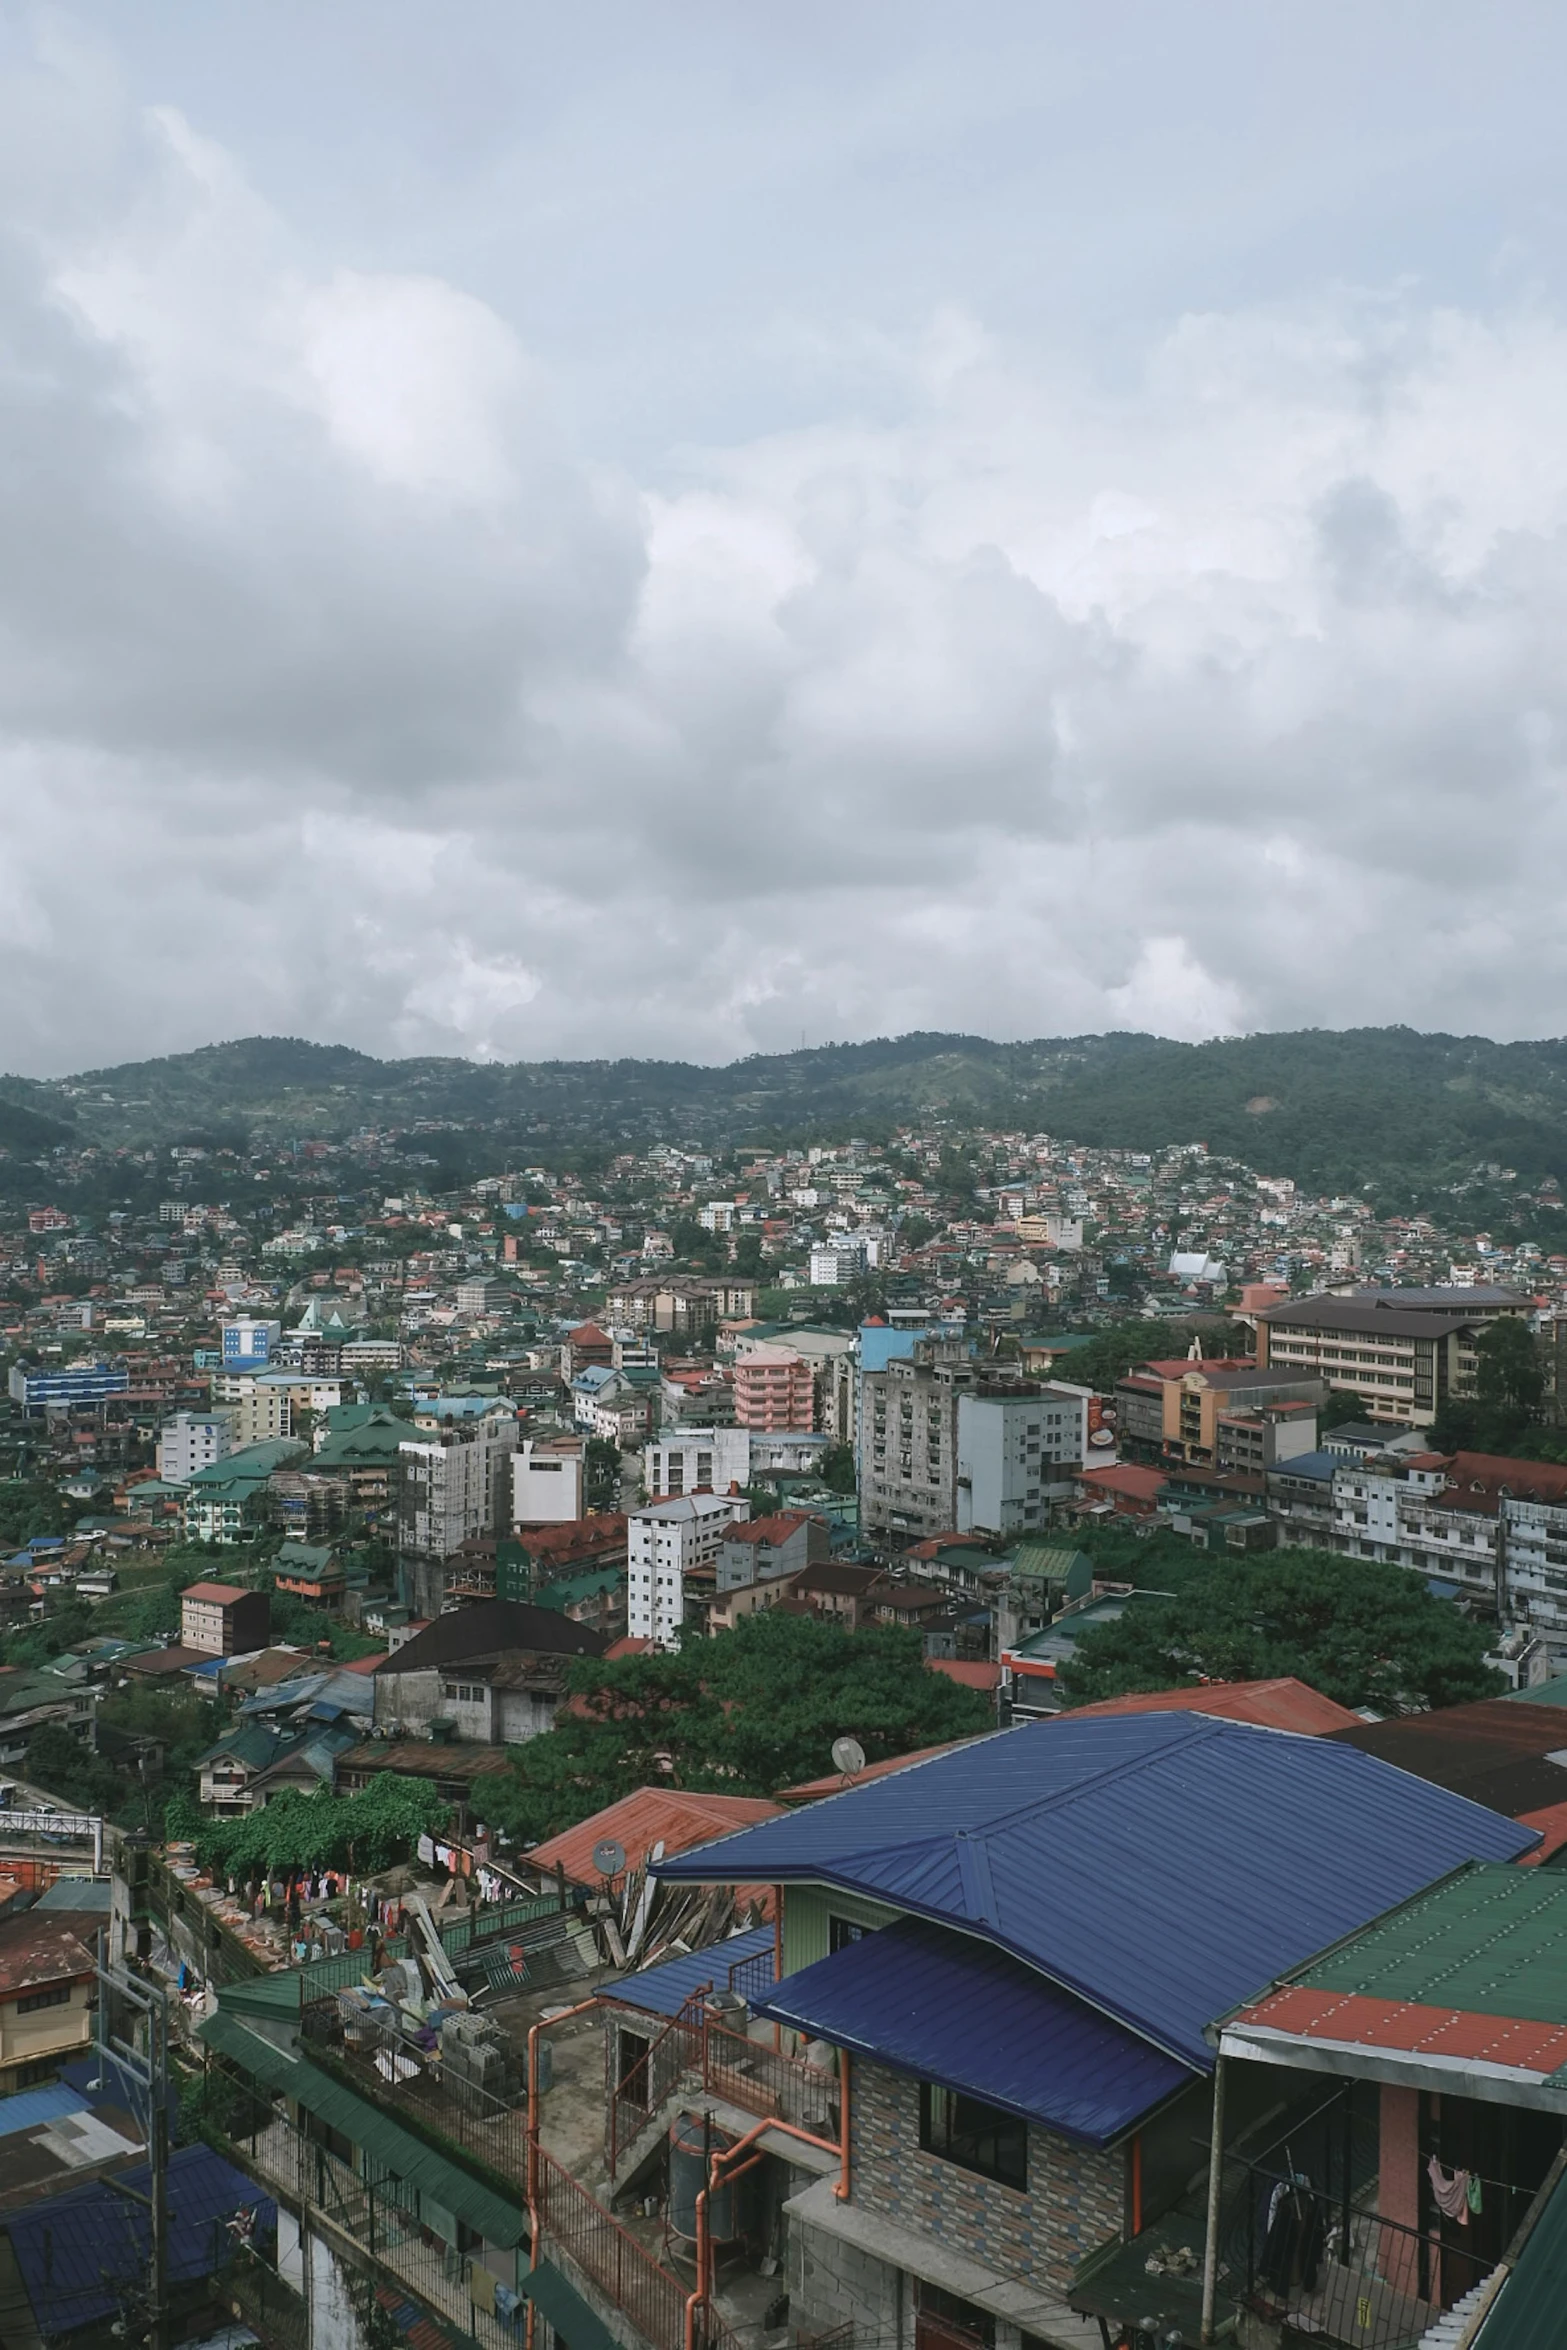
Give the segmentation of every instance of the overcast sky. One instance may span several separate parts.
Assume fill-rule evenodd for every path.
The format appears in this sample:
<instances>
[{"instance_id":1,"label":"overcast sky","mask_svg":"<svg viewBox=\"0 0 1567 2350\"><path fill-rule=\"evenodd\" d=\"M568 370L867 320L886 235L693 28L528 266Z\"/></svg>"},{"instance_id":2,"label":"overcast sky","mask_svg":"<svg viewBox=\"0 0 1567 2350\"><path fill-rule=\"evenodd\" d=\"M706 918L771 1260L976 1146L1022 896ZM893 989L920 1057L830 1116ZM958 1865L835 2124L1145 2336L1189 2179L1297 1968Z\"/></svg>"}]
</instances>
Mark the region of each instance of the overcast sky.
<instances>
[{"instance_id":1,"label":"overcast sky","mask_svg":"<svg viewBox=\"0 0 1567 2350\"><path fill-rule=\"evenodd\" d=\"M67 11L0 4L0 1065L42 1075L266 1031L399 1052L703 1058L923 1027L1022 1037L1141 1026L1176 1036L1376 1020L1512 1036L1567 1032L1567 173L1561 129L1567 10L1515 0L1074 0L799 0L771 9L723 1L93 0Z\"/></svg>"}]
</instances>

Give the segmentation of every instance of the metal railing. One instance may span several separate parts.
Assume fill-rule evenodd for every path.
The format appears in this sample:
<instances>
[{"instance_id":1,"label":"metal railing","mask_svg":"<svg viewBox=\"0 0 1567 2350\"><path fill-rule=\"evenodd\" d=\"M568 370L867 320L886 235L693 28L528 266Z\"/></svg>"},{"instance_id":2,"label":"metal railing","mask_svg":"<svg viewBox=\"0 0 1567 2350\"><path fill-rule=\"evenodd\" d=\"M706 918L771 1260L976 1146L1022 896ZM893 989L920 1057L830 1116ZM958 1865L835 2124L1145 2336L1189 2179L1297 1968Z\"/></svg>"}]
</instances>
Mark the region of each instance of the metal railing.
<instances>
[{"instance_id":1,"label":"metal railing","mask_svg":"<svg viewBox=\"0 0 1567 2350\"><path fill-rule=\"evenodd\" d=\"M467 2285L471 2262L453 2247L443 2245L417 2217L415 2190L369 2166L363 2175L277 2111L272 2118L229 2145L233 2158L311 2217L331 2229L345 2252L396 2280L405 2291L487 2350L517 2350L518 2332L498 2316L473 2301Z\"/></svg>"},{"instance_id":2,"label":"metal railing","mask_svg":"<svg viewBox=\"0 0 1567 2350\"><path fill-rule=\"evenodd\" d=\"M656 2350L682 2350L689 2287L654 2256L546 2151L538 2149L537 2191L541 2231L548 2234L581 2272L617 2307Z\"/></svg>"},{"instance_id":3,"label":"metal railing","mask_svg":"<svg viewBox=\"0 0 1567 2350\"><path fill-rule=\"evenodd\" d=\"M1328 2343L1354 2344L1354 2350L1410 2350L1438 2315L1484 2279L1496 2262L1427 2230L1390 2218L1364 2202L1248 2162L1234 2161L1225 2202L1227 2218L1221 2256L1229 2273L1225 2295L1240 2313L1280 2323Z\"/></svg>"},{"instance_id":4,"label":"metal railing","mask_svg":"<svg viewBox=\"0 0 1567 2350\"><path fill-rule=\"evenodd\" d=\"M787 2121L817 2137L830 2136L837 2126L837 2076L713 2021L704 2013L704 1992L697 1992L654 2038L643 2056L619 2076L617 2034L606 2035L606 2167L612 2181L618 2174L625 2154L665 2106L681 2096L707 2092L760 2118Z\"/></svg>"},{"instance_id":5,"label":"metal railing","mask_svg":"<svg viewBox=\"0 0 1567 2350\"><path fill-rule=\"evenodd\" d=\"M776 1970L777 1954L770 1948L731 1964L727 1971L727 1988L750 2003L771 1989L777 1980Z\"/></svg>"},{"instance_id":6,"label":"metal railing","mask_svg":"<svg viewBox=\"0 0 1567 2350\"><path fill-rule=\"evenodd\" d=\"M509 2104L478 2083L446 2077L428 2052L406 2038L395 2023L381 2023L358 2009L346 2018L335 1996L316 2000L302 2012L301 2035L313 2058L412 2131L476 2159L507 2181L525 2184L527 2173L527 2125L523 2098Z\"/></svg>"}]
</instances>

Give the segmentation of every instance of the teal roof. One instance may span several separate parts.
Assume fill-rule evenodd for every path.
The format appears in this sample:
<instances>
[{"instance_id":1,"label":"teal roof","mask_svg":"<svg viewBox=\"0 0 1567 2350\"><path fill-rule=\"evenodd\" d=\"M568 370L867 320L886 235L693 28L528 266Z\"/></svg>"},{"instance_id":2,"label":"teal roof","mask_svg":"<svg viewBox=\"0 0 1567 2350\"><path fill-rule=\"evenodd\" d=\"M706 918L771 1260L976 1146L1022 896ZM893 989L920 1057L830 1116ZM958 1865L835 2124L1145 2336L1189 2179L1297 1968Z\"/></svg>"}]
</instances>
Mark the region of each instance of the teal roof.
<instances>
[{"instance_id":1,"label":"teal roof","mask_svg":"<svg viewBox=\"0 0 1567 2350\"><path fill-rule=\"evenodd\" d=\"M1502 1702L1510 1700L1531 1705L1567 1706L1567 1675L1560 1675L1540 1684L1522 1687L1505 1693Z\"/></svg>"},{"instance_id":2,"label":"teal roof","mask_svg":"<svg viewBox=\"0 0 1567 2350\"><path fill-rule=\"evenodd\" d=\"M523 2240L526 2222L520 2199L511 2203L299 2053L297 2049L247 2027L227 2006L227 1992L223 1993L218 2011L198 2026L198 2037L254 2078L282 2092L342 2134L384 2172L408 2184L498 2246L512 2248Z\"/></svg>"},{"instance_id":3,"label":"teal roof","mask_svg":"<svg viewBox=\"0 0 1567 2350\"><path fill-rule=\"evenodd\" d=\"M241 1448L194 1473L186 1492L220 1493L232 1489L251 1490L263 1483L276 1469L290 1464L305 1454L307 1448L301 1440L279 1438Z\"/></svg>"},{"instance_id":4,"label":"teal roof","mask_svg":"<svg viewBox=\"0 0 1567 2350\"><path fill-rule=\"evenodd\" d=\"M1558 2350L1562 2340L1563 2311L1567 2306L1567 2155L1559 2156L1527 2219L1528 2232L1475 2338L1474 2350Z\"/></svg>"},{"instance_id":5,"label":"teal roof","mask_svg":"<svg viewBox=\"0 0 1567 2350\"><path fill-rule=\"evenodd\" d=\"M548 1585L536 1594L535 1605L562 1611L600 1592L615 1588L623 1580L625 1570L617 1565L603 1568L590 1569Z\"/></svg>"}]
</instances>

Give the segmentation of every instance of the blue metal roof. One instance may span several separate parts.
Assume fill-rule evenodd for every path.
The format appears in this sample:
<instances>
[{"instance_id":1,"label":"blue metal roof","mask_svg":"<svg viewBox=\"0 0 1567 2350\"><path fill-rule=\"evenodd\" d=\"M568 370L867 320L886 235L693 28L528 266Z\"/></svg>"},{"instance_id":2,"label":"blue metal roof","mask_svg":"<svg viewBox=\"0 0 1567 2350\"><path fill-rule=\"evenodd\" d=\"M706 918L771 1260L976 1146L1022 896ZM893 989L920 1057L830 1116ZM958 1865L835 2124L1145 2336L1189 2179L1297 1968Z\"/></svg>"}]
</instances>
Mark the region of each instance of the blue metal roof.
<instances>
[{"instance_id":1,"label":"blue metal roof","mask_svg":"<svg viewBox=\"0 0 1567 2350\"><path fill-rule=\"evenodd\" d=\"M51 2121L87 2111L87 2102L80 2093L58 2083L51 2083L0 2099L0 2137L44 2127Z\"/></svg>"},{"instance_id":2,"label":"blue metal roof","mask_svg":"<svg viewBox=\"0 0 1567 2350\"><path fill-rule=\"evenodd\" d=\"M601 1987L602 1996L660 2015L674 2017L694 1992L710 1987L720 1990L727 1988L730 1967L769 1952L774 1948L774 1928L769 1925L752 1929L631 1974Z\"/></svg>"},{"instance_id":3,"label":"blue metal roof","mask_svg":"<svg viewBox=\"0 0 1567 2350\"><path fill-rule=\"evenodd\" d=\"M922 1921L906 1920L864 1938L786 1978L758 2005L756 2012L1044 2124L1063 2135L1097 2144L1110 2143L1192 2078L1192 2071L992 1946Z\"/></svg>"},{"instance_id":4,"label":"blue metal roof","mask_svg":"<svg viewBox=\"0 0 1567 2350\"><path fill-rule=\"evenodd\" d=\"M114 2315L128 2295L145 2290L150 2214L107 2183L99 2182L8 2214L4 2221L39 2332L48 2338ZM209 2276L233 2255L236 2240L225 2224L242 2206L255 2210L257 2236L269 2236L276 2226L276 2203L250 2180L204 2145L174 2152L168 2166L168 2277L175 2284ZM151 2174L145 2165L118 2174L127 2186L147 2195Z\"/></svg>"},{"instance_id":5,"label":"blue metal roof","mask_svg":"<svg viewBox=\"0 0 1567 2350\"><path fill-rule=\"evenodd\" d=\"M1470 1859L1511 1860L1535 1845L1534 1831L1338 1743L1199 1715L1145 1714L1022 1724L655 1865L665 1880L830 1883L980 1934L1185 2061L1211 2066L1203 2027L1281 1974Z\"/></svg>"}]
</instances>

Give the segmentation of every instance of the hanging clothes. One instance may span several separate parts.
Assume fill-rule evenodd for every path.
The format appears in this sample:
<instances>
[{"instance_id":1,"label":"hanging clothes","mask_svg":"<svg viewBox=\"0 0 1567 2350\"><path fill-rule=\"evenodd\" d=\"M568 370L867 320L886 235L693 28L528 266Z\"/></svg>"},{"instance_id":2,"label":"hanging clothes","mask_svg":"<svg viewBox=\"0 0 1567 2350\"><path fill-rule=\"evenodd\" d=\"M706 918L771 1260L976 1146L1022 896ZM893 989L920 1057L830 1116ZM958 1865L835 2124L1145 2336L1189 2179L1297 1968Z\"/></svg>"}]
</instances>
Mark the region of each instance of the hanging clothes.
<instances>
[{"instance_id":1,"label":"hanging clothes","mask_svg":"<svg viewBox=\"0 0 1567 2350\"><path fill-rule=\"evenodd\" d=\"M1434 2198L1440 2211L1463 2226L1468 2224L1470 2207L1469 2195L1470 2173L1465 2169L1447 2171L1434 2154L1427 2165Z\"/></svg>"},{"instance_id":2,"label":"hanging clothes","mask_svg":"<svg viewBox=\"0 0 1567 2350\"><path fill-rule=\"evenodd\" d=\"M1468 2179L1468 2203L1470 2211L1477 2215L1483 2212L1482 2182L1479 2175L1471 2172Z\"/></svg>"},{"instance_id":3,"label":"hanging clothes","mask_svg":"<svg viewBox=\"0 0 1567 2350\"><path fill-rule=\"evenodd\" d=\"M1278 2183L1270 2197L1261 2268L1262 2279L1282 2298L1298 2286L1310 2291L1315 2285L1322 2254L1324 2233L1319 2207L1304 2174L1293 2174L1290 2180Z\"/></svg>"}]
</instances>

